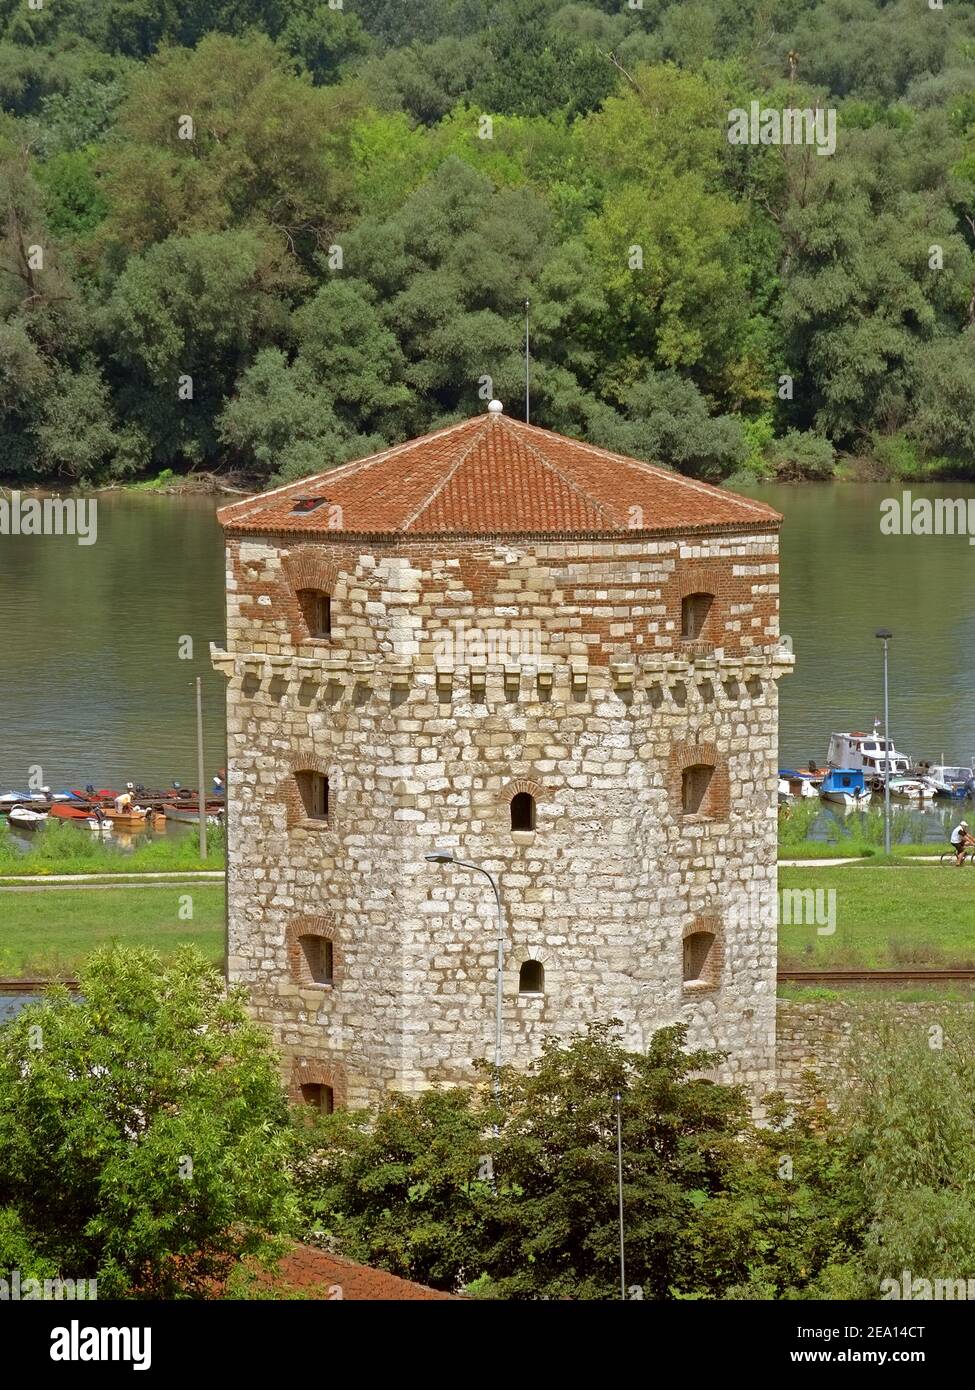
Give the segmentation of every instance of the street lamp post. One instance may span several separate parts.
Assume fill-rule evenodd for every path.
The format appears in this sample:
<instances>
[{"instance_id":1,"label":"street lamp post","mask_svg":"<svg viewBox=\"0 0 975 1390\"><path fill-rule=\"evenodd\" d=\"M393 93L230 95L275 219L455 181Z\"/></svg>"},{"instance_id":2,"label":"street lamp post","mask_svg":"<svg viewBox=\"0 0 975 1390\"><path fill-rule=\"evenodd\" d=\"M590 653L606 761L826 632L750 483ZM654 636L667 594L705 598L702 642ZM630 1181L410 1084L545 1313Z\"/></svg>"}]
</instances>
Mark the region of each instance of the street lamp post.
<instances>
[{"instance_id":1,"label":"street lamp post","mask_svg":"<svg viewBox=\"0 0 975 1390\"><path fill-rule=\"evenodd\" d=\"M885 763L884 802L884 835L885 855L891 855L890 833L890 799L891 753L892 746L889 727L888 653L888 643L894 634L886 628L876 630L875 637L883 641L884 717Z\"/></svg>"},{"instance_id":2,"label":"street lamp post","mask_svg":"<svg viewBox=\"0 0 975 1390\"><path fill-rule=\"evenodd\" d=\"M502 1042L503 968L504 970L504 919L499 889L496 879L489 871L475 864L457 859L449 851L425 854L426 861L441 864L449 864L470 869L485 876L491 884L496 902L498 918L498 929L496 979L495 1051L493 1093L497 1095L500 1088L500 1077Z\"/></svg>"},{"instance_id":3,"label":"street lamp post","mask_svg":"<svg viewBox=\"0 0 975 1390\"><path fill-rule=\"evenodd\" d=\"M621 1093L617 1092L615 1096L617 1115L618 1198L621 1299L626 1301L625 1245L624 1222L622 1144L621 1119Z\"/></svg>"}]
</instances>

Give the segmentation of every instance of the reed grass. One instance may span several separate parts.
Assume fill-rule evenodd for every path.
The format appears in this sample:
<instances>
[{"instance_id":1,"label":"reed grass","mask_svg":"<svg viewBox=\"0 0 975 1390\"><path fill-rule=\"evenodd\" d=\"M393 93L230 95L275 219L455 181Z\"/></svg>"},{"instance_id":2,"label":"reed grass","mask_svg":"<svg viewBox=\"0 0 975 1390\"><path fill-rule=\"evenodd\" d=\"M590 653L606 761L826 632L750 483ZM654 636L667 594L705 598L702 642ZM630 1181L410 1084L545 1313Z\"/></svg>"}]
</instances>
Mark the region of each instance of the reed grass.
<instances>
[{"instance_id":1,"label":"reed grass","mask_svg":"<svg viewBox=\"0 0 975 1390\"><path fill-rule=\"evenodd\" d=\"M131 848L94 835L88 830L69 823L49 821L33 835L31 845L25 850L18 846L5 821L0 823L0 876L100 873L127 873L208 870L219 870L225 867L225 831L220 825L207 828L207 859L200 859L198 829L192 826L186 834L138 836Z\"/></svg>"}]
</instances>

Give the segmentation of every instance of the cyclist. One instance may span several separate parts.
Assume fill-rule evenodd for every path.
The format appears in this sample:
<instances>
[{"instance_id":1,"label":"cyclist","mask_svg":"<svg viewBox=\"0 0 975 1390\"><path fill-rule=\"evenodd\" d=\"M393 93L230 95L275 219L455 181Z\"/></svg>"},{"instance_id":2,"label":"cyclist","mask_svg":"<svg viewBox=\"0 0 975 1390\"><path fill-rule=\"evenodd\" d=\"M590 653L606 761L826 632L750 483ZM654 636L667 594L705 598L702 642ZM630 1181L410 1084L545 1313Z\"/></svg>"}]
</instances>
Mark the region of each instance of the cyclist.
<instances>
[{"instance_id":1,"label":"cyclist","mask_svg":"<svg viewBox=\"0 0 975 1390\"><path fill-rule=\"evenodd\" d=\"M956 855L956 866L963 867L965 851L968 847L975 845L975 839L969 834L967 822L962 819L951 833L950 841Z\"/></svg>"}]
</instances>

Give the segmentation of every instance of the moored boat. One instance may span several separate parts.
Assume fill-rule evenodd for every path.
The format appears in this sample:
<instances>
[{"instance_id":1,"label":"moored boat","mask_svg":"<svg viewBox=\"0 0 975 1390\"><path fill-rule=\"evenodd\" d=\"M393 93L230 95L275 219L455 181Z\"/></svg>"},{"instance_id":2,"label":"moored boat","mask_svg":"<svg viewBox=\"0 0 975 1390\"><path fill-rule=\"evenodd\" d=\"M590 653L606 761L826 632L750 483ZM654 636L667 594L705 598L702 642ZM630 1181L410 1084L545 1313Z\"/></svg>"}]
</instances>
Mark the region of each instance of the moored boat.
<instances>
[{"instance_id":1,"label":"moored boat","mask_svg":"<svg viewBox=\"0 0 975 1390\"><path fill-rule=\"evenodd\" d=\"M9 821L11 825L23 830L37 830L49 819L47 813L32 809L26 806L14 806L9 813Z\"/></svg>"},{"instance_id":2,"label":"moored boat","mask_svg":"<svg viewBox=\"0 0 975 1390\"><path fill-rule=\"evenodd\" d=\"M933 800L935 793L934 787L922 779L895 775L889 778L889 789L891 799L904 801L918 801ZM884 790L884 783L881 777L877 789L882 794Z\"/></svg>"},{"instance_id":3,"label":"moored boat","mask_svg":"<svg viewBox=\"0 0 975 1390\"><path fill-rule=\"evenodd\" d=\"M779 769L778 774L781 789L783 782L791 796L805 799L818 797L820 784L825 774L811 765L808 770Z\"/></svg>"},{"instance_id":4,"label":"moored boat","mask_svg":"<svg viewBox=\"0 0 975 1390\"><path fill-rule=\"evenodd\" d=\"M138 831L148 828L162 828L164 824L164 818L162 814L149 809L134 808L128 811L118 812L112 809L104 809L102 813L108 823L112 825L118 830Z\"/></svg>"},{"instance_id":5,"label":"moored boat","mask_svg":"<svg viewBox=\"0 0 975 1390\"><path fill-rule=\"evenodd\" d=\"M877 736L876 729L872 735L860 732L831 734L828 748L827 761L829 768L862 770L869 783L870 778L882 778L889 773L895 776L904 776L909 773L911 759L897 751L891 740Z\"/></svg>"},{"instance_id":6,"label":"moored boat","mask_svg":"<svg viewBox=\"0 0 975 1390\"><path fill-rule=\"evenodd\" d=\"M90 815L90 810L84 807L65 802L57 802L51 805L49 814L54 818L60 820L86 820Z\"/></svg>"},{"instance_id":7,"label":"moored boat","mask_svg":"<svg viewBox=\"0 0 975 1390\"><path fill-rule=\"evenodd\" d=\"M935 796L952 799L963 799L971 795L974 783L972 769L959 765L932 764L920 763L916 774L933 786Z\"/></svg>"},{"instance_id":8,"label":"moored boat","mask_svg":"<svg viewBox=\"0 0 975 1390\"><path fill-rule=\"evenodd\" d=\"M847 807L865 807L869 802L871 791L866 782L864 772L859 769L831 769L823 779L820 790L820 797L824 800L835 802Z\"/></svg>"},{"instance_id":9,"label":"moored boat","mask_svg":"<svg viewBox=\"0 0 975 1390\"><path fill-rule=\"evenodd\" d=\"M179 823L198 824L200 819L199 806L195 808L175 807L166 807L164 814L166 819ZM223 807L207 805L206 816L208 824L221 824L223 817Z\"/></svg>"}]
</instances>

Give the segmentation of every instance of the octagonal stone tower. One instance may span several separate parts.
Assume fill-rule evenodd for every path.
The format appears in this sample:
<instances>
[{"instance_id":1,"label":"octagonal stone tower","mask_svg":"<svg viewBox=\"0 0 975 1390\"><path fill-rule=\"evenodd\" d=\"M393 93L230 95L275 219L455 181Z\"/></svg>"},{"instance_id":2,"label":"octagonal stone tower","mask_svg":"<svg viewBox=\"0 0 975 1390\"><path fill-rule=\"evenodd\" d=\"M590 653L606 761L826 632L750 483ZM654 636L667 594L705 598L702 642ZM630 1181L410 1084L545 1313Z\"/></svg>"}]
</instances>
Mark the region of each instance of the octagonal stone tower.
<instances>
[{"instance_id":1,"label":"octagonal stone tower","mask_svg":"<svg viewBox=\"0 0 975 1390\"><path fill-rule=\"evenodd\" d=\"M387 1091L472 1080L471 1059L493 1055L497 913L490 885L478 873L426 863L425 854L443 848L496 874L504 906L503 1059L524 1065L549 1033L567 1035L594 1019L620 1018L628 1045L641 1048L663 1024L686 1020L692 1043L728 1050L721 1078L770 1085L774 1075L777 680L793 660L778 644L777 514L762 504L508 418L494 402L485 415L220 510L227 546L228 646L212 656L228 679L229 979L247 985L255 1016L269 1025L284 1055L292 1091L319 1105L368 1103Z\"/></svg>"}]
</instances>

